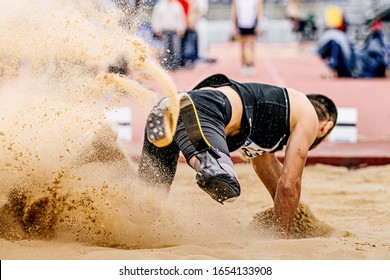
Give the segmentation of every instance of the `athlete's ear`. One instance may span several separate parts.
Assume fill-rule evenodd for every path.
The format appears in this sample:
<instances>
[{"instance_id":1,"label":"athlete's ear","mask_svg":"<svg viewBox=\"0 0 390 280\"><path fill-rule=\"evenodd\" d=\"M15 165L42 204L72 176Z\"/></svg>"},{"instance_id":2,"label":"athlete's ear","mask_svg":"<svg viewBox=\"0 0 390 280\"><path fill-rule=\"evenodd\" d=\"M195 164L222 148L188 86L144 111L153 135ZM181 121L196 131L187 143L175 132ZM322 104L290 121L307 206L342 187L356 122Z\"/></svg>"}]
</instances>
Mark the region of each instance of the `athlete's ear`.
<instances>
[{"instance_id":1,"label":"athlete's ear","mask_svg":"<svg viewBox=\"0 0 390 280\"><path fill-rule=\"evenodd\" d=\"M319 137L321 137L327 134L329 130L331 130L334 126L334 122L330 120L328 121L326 121L320 122L320 124Z\"/></svg>"}]
</instances>

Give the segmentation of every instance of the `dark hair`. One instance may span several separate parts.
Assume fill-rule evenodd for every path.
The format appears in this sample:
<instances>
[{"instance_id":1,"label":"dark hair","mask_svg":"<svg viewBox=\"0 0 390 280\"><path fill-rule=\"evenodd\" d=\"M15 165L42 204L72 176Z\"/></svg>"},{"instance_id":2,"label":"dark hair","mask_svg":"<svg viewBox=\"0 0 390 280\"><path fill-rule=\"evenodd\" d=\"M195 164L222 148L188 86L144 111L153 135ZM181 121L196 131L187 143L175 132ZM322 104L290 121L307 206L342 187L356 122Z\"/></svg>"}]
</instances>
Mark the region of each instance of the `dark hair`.
<instances>
[{"instance_id":1,"label":"dark hair","mask_svg":"<svg viewBox=\"0 0 390 280\"><path fill-rule=\"evenodd\" d=\"M307 96L309 100L312 104L317 114L319 121L329 120L334 122L334 124L336 124L338 113L337 108L335 104L331 99L326 96L319 94L307 94Z\"/></svg>"},{"instance_id":2,"label":"dark hair","mask_svg":"<svg viewBox=\"0 0 390 280\"><path fill-rule=\"evenodd\" d=\"M315 148L318 144L322 142L324 138L326 138L330 133L332 131L336 124L338 113L337 108L333 101L329 98L323 95L319 94L308 94L307 96L309 100L312 104L317 114L319 121L333 121L333 126L324 136L320 138L315 140L313 144L311 145L310 150Z\"/></svg>"}]
</instances>

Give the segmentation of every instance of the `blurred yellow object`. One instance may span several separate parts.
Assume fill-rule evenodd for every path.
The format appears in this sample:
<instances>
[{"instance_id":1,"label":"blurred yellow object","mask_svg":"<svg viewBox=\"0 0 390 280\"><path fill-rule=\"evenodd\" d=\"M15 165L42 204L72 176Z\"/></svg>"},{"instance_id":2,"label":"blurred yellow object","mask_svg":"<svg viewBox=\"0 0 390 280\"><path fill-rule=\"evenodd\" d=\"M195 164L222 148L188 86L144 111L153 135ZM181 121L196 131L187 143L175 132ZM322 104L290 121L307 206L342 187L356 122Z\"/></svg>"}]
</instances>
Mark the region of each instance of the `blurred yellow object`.
<instances>
[{"instance_id":1,"label":"blurred yellow object","mask_svg":"<svg viewBox=\"0 0 390 280\"><path fill-rule=\"evenodd\" d=\"M325 23L328 28L339 28L343 23L343 14L340 8L335 6L329 6L331 7L327 7L325 11Z\"/></svg>"}]
</instances>

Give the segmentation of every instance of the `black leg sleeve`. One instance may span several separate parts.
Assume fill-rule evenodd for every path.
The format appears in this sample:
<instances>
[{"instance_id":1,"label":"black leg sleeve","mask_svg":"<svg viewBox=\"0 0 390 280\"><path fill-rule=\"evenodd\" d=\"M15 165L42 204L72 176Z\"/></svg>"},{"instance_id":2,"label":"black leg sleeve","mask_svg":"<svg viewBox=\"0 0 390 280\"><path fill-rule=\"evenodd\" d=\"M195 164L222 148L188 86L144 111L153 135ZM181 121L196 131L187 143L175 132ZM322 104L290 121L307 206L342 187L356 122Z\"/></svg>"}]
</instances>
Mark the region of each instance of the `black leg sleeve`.
<instances>
[{"instance_id":1,"label":"black leg sleeve","mask_svg":"<svg viewBox=\"0 0 390 280\"><path fill-rule=\"evenodd\" d=\"M157 147L148 141L145 133L142 153L139 164L138 175L141 180L146 183L152 186L164 187L168 190L173 181L176 172L180 149L174 141L168 146L161 148Z\"/></svg>"}]
</instances>

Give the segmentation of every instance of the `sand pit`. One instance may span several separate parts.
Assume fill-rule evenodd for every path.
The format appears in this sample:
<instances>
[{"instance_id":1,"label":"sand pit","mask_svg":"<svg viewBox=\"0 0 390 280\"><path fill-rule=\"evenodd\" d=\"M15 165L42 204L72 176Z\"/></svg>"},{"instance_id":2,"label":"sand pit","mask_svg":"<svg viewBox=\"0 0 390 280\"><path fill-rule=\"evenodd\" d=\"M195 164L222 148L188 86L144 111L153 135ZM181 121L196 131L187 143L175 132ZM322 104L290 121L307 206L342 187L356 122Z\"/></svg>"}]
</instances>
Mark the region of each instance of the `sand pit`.
<instances>
[{"instance_id":1,"label":"sand pit","mask_svg":"<svg viewBox=\"0 0 390 280\"><path fill-rule=\"evenodd\" d=\"M61 195L53 193L45 195L39 192L22 193L12 192L10 197L2 190L1 195L3 201L0 245L0 258L5 259L289 259L390 259L390 230L388 201L390 197L387 180L389 166L373 167L356 170L320 165L306 167L303 182L304 214L295 229L295 238L287 240L276 239L269 234L269 225L259 226L259 212L268 220L272 203L264 187L258 181L249 165L241 164L236 166L243 190L241 197L232 204L218 205L190 181L194 172L186 165L180 164L171 193L167 196L129 185L136 180L130 176L124 177L112 176L116 169L110 164L90 163L73 170L73 177L65 174L61 177ZM76 188L72 188L72 180L81 175L83 178ZM104 180L95 177L104 169ZM65 188L68 192L63 194Z\"/></svg>"},{"instance_id":2,"label":"sand pit","mask_svg":"<svg viewBox=\"0 0 390 280\"><path fill-rule=\"evenodd\" d=\"M300 203L297 209L291 234L291 238L302 238L323 237L327 237L332 233L334 229L327 224L319 220L312 212L307 205ZM268 233L272 235L274 230L275 220L274 209L271 207L267 209L258 213L254 216L250 226L253 230L258 231L262 233Z\"/></svg>"},{"instance_id":3,"label":"sand pit","mask_svg":"<svg viewBox=\"0 0 390 280\"><path fill-rule=\"evenodd\" d=\"M158 65L156 57L145 41L134 35L143 13L128 15L99 1L42 1L38 3L25 0L17 3L0 1L1 12L0 55L0 96L2 100L0 107L0 140L2 157L0 161L1 217L1 237L11 240L30 239L50 240L60 234L73 241L93 240L94 244L113 246L135 247L144 242L138 224L154 218L159 206L153 199L162 196L148 190L137 183L133 164L123 152L122 146L115 141L115 128L106 122L105 112L127 99L137 102L141 108L162 93L171 98L175 98L177 90L169 75ZM108 73L110 69L120 68L127 65L126 78L120 73ZM125 225L126 231L114 230ZM137 224L128 229L128 222ZM151 89L151 85L158 89L159 93ZM119 204L123 204L126 209L121 209ZM141 81L150 83L146 87ZM124 221L118 223L114 217ZM126 235L133 239L128 242Z\"/></svg>"}]
</instances>

